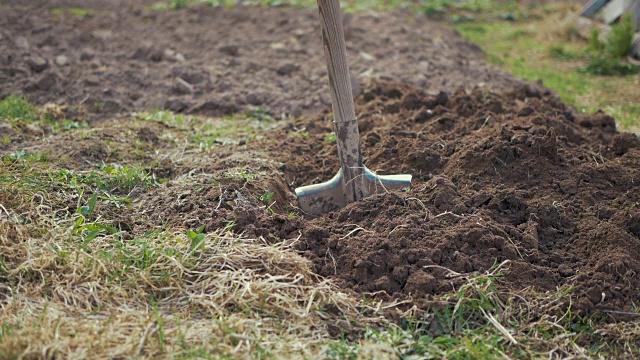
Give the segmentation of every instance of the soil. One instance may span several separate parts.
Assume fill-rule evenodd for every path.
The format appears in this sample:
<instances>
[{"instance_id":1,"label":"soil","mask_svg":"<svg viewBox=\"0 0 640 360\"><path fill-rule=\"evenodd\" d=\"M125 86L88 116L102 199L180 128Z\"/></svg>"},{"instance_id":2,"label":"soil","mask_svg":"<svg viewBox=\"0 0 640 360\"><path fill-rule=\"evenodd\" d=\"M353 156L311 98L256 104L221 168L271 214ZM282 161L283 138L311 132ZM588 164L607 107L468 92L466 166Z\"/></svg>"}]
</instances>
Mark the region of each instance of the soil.
<instances>
[{"instance_id":1,"label":"soil","mask_svg":"<svg viewBox=\"0 0 640 360\"><path fill-rule=\"evenodd\" d=\"M310 114L331 106L323 51L321 45L317 11L273 8L242 8L224 9L204 6L180 11L150 11L137 2L102 1L95 5L80 1L42 1L28 6L4 6L0 13L0 82L4 84L0 90L0 99L14 93L23 93L38 104L50 102L83 107L94 117L107 118L116 112L156 108L218 116L261 107L276 116ZM347 14L344 23L356 95L372 78L381 77L414 84L435 91L477 86L501 89L523 83L514 77L482 62L480 48L463 40L453 31L406 12L391 12L383 14ZM94 6L95 13L79 17L53 10L72 6Z\"/></svg>"},{"instance_id":2,"label":"soil","mask_svg":"<svg viewBox=\"0 0 640 360\"><path fill-rule=\"evenodd\" d=\"M92 133L78 141L79 129L54 134L38 126L0 127L11 134L11 142L0 147L3 155L21 147L28 152L47 152L58 168L87 169L100 163L145 164L146 171L169 181L156 187L124 193L133 201L126 209L100 208L102 218L111 219L128 234L168 225L192 229L204 225L207 232L233 223L234 230L271 241L295 240L297 250L313 261L318 274L335 280L340 286L358 292L377 292L381 298L399 298L426 309L438 295L453 293L463 280L449 277L449 270L460 273L483 272L507 260L507 268L497 284L502 291L573 289L572 310L585 314L603 311L630 311L640 300L640 140L633 134L616 132L615 120L602 112L587 116L561 103L553 93L536 84L528 84L483 63L481 50L440 25L401 11L349 15L346 24L365 165L381 174L413 174L412 190L380 194L321 217L299 216L293 188L330 179L338 168L335 145L324 139L331 129L329 96L315 12L303 10L201 7L173 12L151 12L138 3L101 2L100 13L83 17L51 14L51 8L72 4L61 0L38 7L7 5L0 6L0 98L21 92L38 104L55 102L66 105L68 117L88 117ZM278 119L282 113L296 116L294 120L275 120L277 128L252 141L217 145L208 151L182 147L191 130L131 118L126 112L157 108L213 116L253 110L257 105ZM275 192L270 207L260 200L266 189Z\"/></svg>"}]
</instances>

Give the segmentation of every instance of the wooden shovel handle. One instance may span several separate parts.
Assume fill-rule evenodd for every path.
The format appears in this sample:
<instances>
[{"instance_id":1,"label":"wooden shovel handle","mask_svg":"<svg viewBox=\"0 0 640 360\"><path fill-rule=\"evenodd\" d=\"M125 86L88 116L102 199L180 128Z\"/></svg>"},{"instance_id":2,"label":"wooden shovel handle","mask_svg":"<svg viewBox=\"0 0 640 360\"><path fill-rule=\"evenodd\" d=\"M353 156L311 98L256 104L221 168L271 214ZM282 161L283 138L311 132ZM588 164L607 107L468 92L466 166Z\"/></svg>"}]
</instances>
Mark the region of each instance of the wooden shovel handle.
<instances>
[{"instance_id":1,"label":"wooden shovel handle","mask_svg":"<svg viewBox=\"0 0 640 360\"><path fill-rule=\"evenodd\" d=\"M355 119L355 112L348 66L344 33L339 0L317 0L320 16L323 42L329 78L329 83L331 88L332 102L334 109L334 117L336 122L350 121Z\"/></svg>"},{"instance_id":2,"label":"wooden shovel handle","mask_svg":"<svg viewBox=\"0 0 640 360\"><path fill-rule=\"evenodd\" d=\"M345 40L339 0L317 0L320 15L323 43L328 72L334 118L334 122L338 152L340 158L343 183L348 202L352 202L364 197L364 184L362 178L364 169L360 146L360 140L348 67Z\"/></svg>"}]
</instances>

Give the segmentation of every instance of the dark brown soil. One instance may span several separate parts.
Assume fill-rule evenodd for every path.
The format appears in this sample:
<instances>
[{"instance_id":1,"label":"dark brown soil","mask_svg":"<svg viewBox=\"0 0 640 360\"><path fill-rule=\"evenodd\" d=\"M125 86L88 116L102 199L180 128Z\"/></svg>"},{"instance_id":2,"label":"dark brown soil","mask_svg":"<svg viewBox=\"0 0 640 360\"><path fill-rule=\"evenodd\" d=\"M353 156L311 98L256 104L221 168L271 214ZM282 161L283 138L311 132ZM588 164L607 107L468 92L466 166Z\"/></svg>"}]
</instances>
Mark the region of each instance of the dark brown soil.
<instances>
[{"instance_id":1,"label":"dark brown soil","mask_svg":"<svg viewBox=\"0 0 640 360\"><path fill-rule=\"evenodd\" d=\"M0 99L12 93L23 93L37 103L55 102L76 106L82 105L90 113L112 113L137 109L163 108L216 116L261 107L274 115L312 113L331 106L316 11L268 8L226 8L200 7L178 11L150 11L137 2L111 0L92 3L73 1L44 1L26 6L2 6L0 16ZM405 12L391 12L383 14L350 14L345 19L348 47L356 94L373 77L384 77L421 86L434 91L455 89L459 87L485 86L496 89L510 88L521 81L482 62L480 48L461 39L455 32ZM66 6L94 7L97 12L85 17L51 11Z\"/></svg>"},{"instance_id":2,"label":"dark brown soil","mask_svg":"<svg viewBox=\"0 0 640 360\"><path fill-rule=\"evenodd\" d=\"M331 126L329 98L315 12L289 9L199 8L173 12L145 11L139 3L104 2L100 6L101 13L82 17L52 14L50 1L35 7L0 6L0 99L12 93L23 93L37 103L58 102L73 108L66 116L101 118L103 122L92 122L91 135L78 137L81 130L55 134L37 127L0 124L12 136L2 155L18 148L49 154L59 168L86 169L101 163L143 163L149 172L170 181L157 187L125 193L134 201L127 209L98 209L128 234L158 226L215 229L233 222L234 230L273 241L298 238L296 248L314 262L318 273L360 293L382 291L390 297L408 298L419 307L426 307L435 296L452 292L459 280L446 277L447 271L434 265L462 273L481 272L508 259L508 269L498 283L503 291L518 291L529 287L544 291L573 286L573 310L586 314L602 310L629 311L640 300L640 142L635 135L616 133L614 119L601 112L587 117L564 105L551 92L516 79L481 62L481 51L438 25L402 12L352 15L346 19L351 66L356 80L357 110L367 167L382 174L413 174L413 189L375 196L319 218L298 216L293 188L329 179L338 169L335 145L324 140ZM250 110L259 105L278 119L283 112L297 117L280 123L280 129L242 145L218 145L206 152L181 148L190 131L131 119L125 112L158 107L213 116ZM270 211L259 199L267 188L275 193ZM240 176L248 168L256 179ZM55 58L65 54L67 63ZM55 7L72 3L57 1Z\"/></svg>"},{"instance_id":3,"label":"dark brown soil","mask_svg":"<svg viewBox=\"0 0 640 360\"><path fill-rule=\"evenodd\" d=\"M512 291L532 287L544 291L570 285L574 287L574 310L591 311L595 309L629 310L639 302L640 234L640 140L634 135L616 133L614 119L602 113L586 116L577 114L551 94L524 87L502 95L483 90L430 96L413 87L389 83L381 83L368 90L358 100L366 165L382 174L414 174L413 189L409 192L390 193L364 200L332 214L309 221L302 231L299 249L315 262L320 275L341 279L344 286L368 292L383 291L389 294L404 294L428 300L432 295L451 292L458 284L444 276L448 273L437 265L462 273L486 270L508 259L511 268L499 283ZM306 124L314 135L311 141L289 141L284 145L291 151L285 172L288 181L300 185L326 180L338 168L332 148L320 135L327 130L326 115Z\"/></svg>"}]
</instances>

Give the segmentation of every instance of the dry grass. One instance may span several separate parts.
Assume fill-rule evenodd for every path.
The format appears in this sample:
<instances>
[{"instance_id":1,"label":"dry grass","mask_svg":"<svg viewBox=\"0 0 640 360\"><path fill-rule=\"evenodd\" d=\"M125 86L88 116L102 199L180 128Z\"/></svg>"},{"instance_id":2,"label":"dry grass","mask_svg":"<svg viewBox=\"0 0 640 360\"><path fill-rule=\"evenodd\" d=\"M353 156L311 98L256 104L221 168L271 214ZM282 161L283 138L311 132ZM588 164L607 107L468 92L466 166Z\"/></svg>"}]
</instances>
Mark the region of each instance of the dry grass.
<instances>
[{"instance_id":1,"label":"dry grass","mask_svg":"<svg viewBox=\"0 0 640 360\"><path fill-rule=\"evenodd\" d=\"M587 358L596 356L626 358L640 357L640 317L636 312L622 322L582 319L571 312L569 288L545 293L528 288L516 293L500 283L501 273L510 273L509 263L503 263L484 273L461 274L442 269L442 276L461 280L451 293L427 298L443 306L434 309L414 308L395 314L403 321L399 327L382 317L383 308L396 308L397 304L371 302L340 290L332 282L314 275L310 262L291 249L296 239L282 239L275 243L234 234L227 227L201 236L170 224L157 229L167 211L182 223L189 214L173 207L176 201L193 202L213 200L200 207L205 219L221 205L212 193L179 199L181 187L192 189L215 186L244 189L242 200L246 209L267 212L259 198L272 180L282 174L261 168L252 157L234 159L237 171L226 169L206 175L194 170L212 158L183 151L182 141L155 152L155 158L180 153L180 158L171 163L179 175L164 186L153 183L134 166L116 171L84 170L74 161L70 172L59 172L65 166L55 154L45 159L28 147L20 157L8 156L0 160L0 359L208 358L306 358L363 359L433 358L463 359L476 358ZM115 120L109 130L133 128L133 120ZM122 160L135 164L133 151L121 144ZM98 135L84 140L87 145L98 142L106 130L93 128ZM232 213L220 211L217 220L237 220ZM423 217L428 207L419 200L415 215ZM115 229L123 217L131 230ZM128 203L112 199L134 193ZM126 130L114 134L126 145ZM432 217L440 219L452 217L449 211ZM56 146L72 139L61 134ZM90 199L101 195L93 212ZM48 148L39 148L43 153L54 154ZM293 215L290 221L305 221Z\"/></svg>"},{"instance_id":2,"label":"dry grass","mask_svg":"<svg viewBox=\"0 0 640 360\"><path fill-rule=\"evenodd\" d=\"M637 354L640 337L640 322L598 323L576 317L567 301L571 295L565 288L543 294L528 288L518 293L504 293L499 285L501 273L510 271L508 261L482 274L461 274L448 271L442 275L466 280L457 292L444 296L442 301L449 304L438 317L413 307L402 316L410 322L401 328L379 316L383 303L367 305L340 291L331 282L314 276L309 262L290 249L296 238L276 244L235 235L225 229L206 235L201 247L182 230L148 232L122 238L122 233L98 236L83 247L88 231L74 231L77 217L89 216L54 210L53 197L37 193L29 197L2 196L7 205L10 198L19 199L0 209L0 359L183 358L306 358L393 359L403 356L466 358L474 353L477 358L509 357L514 358L590 358L595 352L611 356ZM91 223L110 223L98 216Z\"/></svg>"},{"instance_id":3,"label":"dry grass","mask_svg":"<svg viewBox=\"0 0 640 360\"><path fill-rule=\"evenodd\" d=\"M361 315L363 307L325 280L318 279L310 269L308 261L291 251L287 243L272 245L258 239L248 239L223 231L206 236L202 249L193 251L187 236L182 233L159 232L149 238L144 253L131 241L123 241L114 235L98 237L85 250L79 249L69 221L57 222L47 205L35 204L24 209L39 215L31 224L20 224L18 216L9 209L0 216L0 252L2 259L0 290L0 321L3 325L0 336L0 358L98 358L217 357L231 355L235 357L263 357L269 354L290 358L316 357L322 350L321 345L334 341L329 331L352 333L381 320ZM143 266L134 262L136 256L147 257Z\"/></svg>"}]
</instances>

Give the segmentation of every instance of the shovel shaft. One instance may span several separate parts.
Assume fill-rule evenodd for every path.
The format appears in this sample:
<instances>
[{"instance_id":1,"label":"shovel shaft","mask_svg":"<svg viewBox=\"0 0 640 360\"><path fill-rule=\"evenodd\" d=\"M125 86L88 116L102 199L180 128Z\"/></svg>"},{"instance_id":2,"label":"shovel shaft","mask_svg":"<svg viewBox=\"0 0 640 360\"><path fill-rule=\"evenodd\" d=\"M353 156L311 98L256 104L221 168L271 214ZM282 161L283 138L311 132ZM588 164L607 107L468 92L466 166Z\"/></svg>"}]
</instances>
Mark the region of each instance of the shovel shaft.
<instances>
[{"instance_id":1,"label":"shovel shaft","mask_svg":"<svg viewBox=\"0 0 640 360\"><path fill-rule=\"evenodd\" d=\"M342 172L342 180L348 203L364 198L362 181L364 169L360 146L360 139L356 116L348 67L343 25L339 0L317 0L319 10L325 56L327 65L334 120L336 139Z\"/></svg>"}]
</instances>

